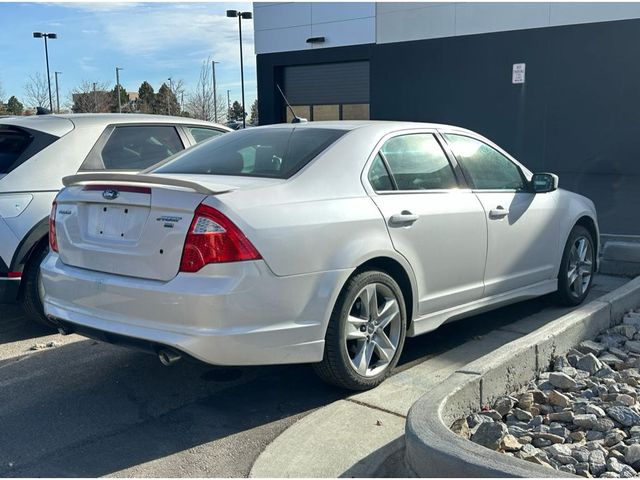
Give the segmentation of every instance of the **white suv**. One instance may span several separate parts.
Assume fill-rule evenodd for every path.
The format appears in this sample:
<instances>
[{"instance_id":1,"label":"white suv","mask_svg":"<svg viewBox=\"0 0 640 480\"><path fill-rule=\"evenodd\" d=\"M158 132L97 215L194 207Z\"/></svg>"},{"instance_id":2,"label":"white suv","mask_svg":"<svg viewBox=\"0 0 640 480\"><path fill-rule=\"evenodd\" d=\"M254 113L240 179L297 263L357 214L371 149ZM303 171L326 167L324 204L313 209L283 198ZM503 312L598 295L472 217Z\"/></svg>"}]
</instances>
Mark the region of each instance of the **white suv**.
<instances>
[{"instance_id":1,"label":"white suv","mask_svg":"<svg viewBox=\"0 0 640 480\"><path fill-rule=\"evenodd\" d=\"M225 126L188 118L151 115L125 114L71 114L0 118L0 304L20 301L31 317L45 324L50 324L43 313L43 291L40 278L40 264L48 251L48 219L52 202L62 186L62 177L78 173L106 171L138 171L143 170L190 146L229 131Z\"/></svg>"}]
</instances>

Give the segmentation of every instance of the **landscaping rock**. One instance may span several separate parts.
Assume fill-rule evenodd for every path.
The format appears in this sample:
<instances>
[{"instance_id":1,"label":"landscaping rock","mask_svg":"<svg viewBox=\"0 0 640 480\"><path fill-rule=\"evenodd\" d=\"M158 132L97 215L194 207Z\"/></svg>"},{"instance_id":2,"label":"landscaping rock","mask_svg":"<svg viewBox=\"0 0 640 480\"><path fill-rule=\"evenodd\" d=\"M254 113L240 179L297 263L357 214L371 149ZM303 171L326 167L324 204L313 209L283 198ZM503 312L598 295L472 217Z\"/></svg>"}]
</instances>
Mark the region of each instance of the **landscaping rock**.
<instances>
[{"instance_id":1,"label":"landscaping rock","mask_svg":"<svg viewBox=\"0 0 640 480\"><path fill-rule=\"evenodd\" d=\"M602 368L603 364L600 360L591 353L589 353L580 359L577 364L577 368L584 371L588 372L590 374L594 374Z\"/></svg>"},{"instance_id":2,"label":"landscaping rock","mask_svg":"<svg viewBox=\"0 0 640 480\"><path fill-rule=\"evenodd\" d=\"M640 424L640 415L630 408L625 406L613 406L606 410L607 414L614 420L626 427L629 427Z\"/></svg>"},{"instance_id":3,"label":"landscaping rock","mask_svg":"<svg viewBox=\"0 0 640 480\"><path fill-rule=\"evenodd\" d=\"M559 388L563 390L568 390L575 389L578 385L576 381L568 375L564 373L560 372L552 372L549 377L549 381L554 387Z\"/></svg>"},{"instance_id":4,"label":"landscaping rock","mask_svg":"<svg viewBox=\"0 0 640 480\"><path fill-rule=\"evenodd\" d=\"M471 438L474 442L484 446L492 450L498 450L501 446L503 439L508 433L507 426L500 422L487 422L479 424L478 428Z\"/></svg>"}]
</instances>

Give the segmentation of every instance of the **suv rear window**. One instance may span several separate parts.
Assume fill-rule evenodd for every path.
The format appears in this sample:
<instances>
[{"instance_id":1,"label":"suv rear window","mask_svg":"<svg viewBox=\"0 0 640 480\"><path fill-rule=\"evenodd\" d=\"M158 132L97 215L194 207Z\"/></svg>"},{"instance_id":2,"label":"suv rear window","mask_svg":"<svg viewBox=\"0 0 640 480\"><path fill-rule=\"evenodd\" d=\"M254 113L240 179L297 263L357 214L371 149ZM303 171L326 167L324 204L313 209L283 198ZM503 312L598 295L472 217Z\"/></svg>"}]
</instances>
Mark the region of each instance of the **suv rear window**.
<instances>
[{"instance_id":1,"label":"suv rear window","mask_svg":"<svg viewBox=\"0 0 640 480\"><path fill-rule=\"evenodd\" d=\"M55 141L58 137L33 130L4 125L0 125L0 174L7 174L19 166L34 155Z\"/></svg>"},{"instance_id":2,"label":"suv rear window","mask_svg":"<svg viewBox=\"0 0 640 480\"><path fill-rule=\"evenodd\" d=\"M346 133L347 130L312 128L256 128L225 134L194 147L174 157L168 162L153 170L154 173L176 173L248 176L285 179L292 176L319 154Z\"/></svg>"}]
</instances>

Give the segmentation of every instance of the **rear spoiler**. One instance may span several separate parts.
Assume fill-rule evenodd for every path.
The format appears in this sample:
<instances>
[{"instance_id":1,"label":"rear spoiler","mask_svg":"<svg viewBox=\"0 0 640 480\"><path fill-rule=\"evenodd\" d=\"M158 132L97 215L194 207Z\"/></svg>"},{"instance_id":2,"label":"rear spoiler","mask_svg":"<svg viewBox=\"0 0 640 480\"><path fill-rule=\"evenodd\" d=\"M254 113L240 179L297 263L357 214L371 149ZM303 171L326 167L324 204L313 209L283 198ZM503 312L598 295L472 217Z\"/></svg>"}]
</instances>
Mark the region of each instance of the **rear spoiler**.
<instances>
[{"instance_id":1,"label":"rear spoiler","mask_svg":"<svg viewBox=\"0 0 640 480\"><path fill-rule=\"evenodd\" d=\"M198 193L209 195L222 193L230 191L234 189L234 187L222 185L214 185L208 188L198 183L190 181L175 178L141 174L113 173L104 172L106 173L98 173L78 174L64 177L62 180L64 186L81 185L90 183L127 184L132 183L176 187L192 190Z\"/></svg>"}]
</instances>

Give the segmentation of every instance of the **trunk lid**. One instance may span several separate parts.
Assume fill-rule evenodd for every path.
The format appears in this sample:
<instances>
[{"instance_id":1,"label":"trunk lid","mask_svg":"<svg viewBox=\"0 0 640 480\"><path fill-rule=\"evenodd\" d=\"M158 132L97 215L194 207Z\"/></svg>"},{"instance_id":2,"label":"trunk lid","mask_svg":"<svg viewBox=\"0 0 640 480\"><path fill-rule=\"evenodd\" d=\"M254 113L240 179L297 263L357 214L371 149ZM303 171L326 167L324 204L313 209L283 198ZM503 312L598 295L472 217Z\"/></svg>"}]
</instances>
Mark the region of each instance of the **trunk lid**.
<instances>
[{"instance_id":1,"label":"trunk lid","mask_svg":"<svg viewBox=\"0 0 640 480\"><path fill-rule=\"evenodd\" d=\"M62 182L67 186L58 196L56 202L56 233L61 261L68 265L91 270L127 276L164 281L172 279L178 273L185 239L196 209L207 196L230 191L235 187L223 185L204 185L186 180L148 175L118 174L87 174L67 177Z\"/></svg>"}]
</instances>

